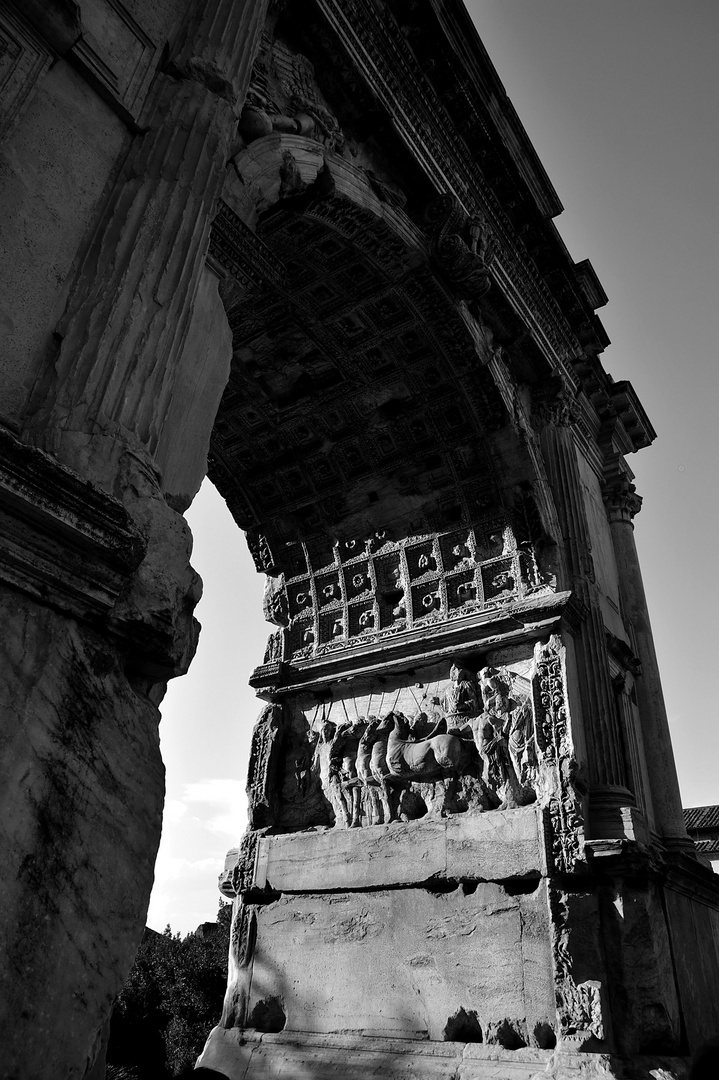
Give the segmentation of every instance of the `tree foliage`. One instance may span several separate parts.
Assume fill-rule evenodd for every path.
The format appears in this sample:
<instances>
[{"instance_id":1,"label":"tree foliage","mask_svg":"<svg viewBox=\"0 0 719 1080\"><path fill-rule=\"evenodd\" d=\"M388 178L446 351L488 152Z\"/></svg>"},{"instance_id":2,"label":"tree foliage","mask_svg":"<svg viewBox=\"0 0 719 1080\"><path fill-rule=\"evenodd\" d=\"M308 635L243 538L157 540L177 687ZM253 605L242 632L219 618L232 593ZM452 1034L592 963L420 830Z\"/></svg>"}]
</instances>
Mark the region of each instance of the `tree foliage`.
<instances>
[{"instance_id":1,"label":"tree foliage","mask_svg":"<svg viewBox=\"0 0 719 1080\"><path fill-rule=\"evenodd\" d=\"M168 1080L193 1067L211 1029L219 1020L226 984L231 914L232 906L221 901L216 924L207 923L182 939L167 926L163 934L146 930L128 979L114 1006L108 1049L107 1080Z\"/></svg>"}]
</instances>

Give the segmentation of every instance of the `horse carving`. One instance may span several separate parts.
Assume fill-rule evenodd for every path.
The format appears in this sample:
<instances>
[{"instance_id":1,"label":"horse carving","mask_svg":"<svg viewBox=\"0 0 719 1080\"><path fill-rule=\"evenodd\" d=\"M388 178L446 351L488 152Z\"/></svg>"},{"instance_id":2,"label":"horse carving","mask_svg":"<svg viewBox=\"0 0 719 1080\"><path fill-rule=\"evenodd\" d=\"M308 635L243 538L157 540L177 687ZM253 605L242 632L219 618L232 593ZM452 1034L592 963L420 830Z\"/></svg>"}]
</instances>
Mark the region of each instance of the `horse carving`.
<instances>
[{"instance_id":1,"label":"horse carving","mask_svg":"<svg viewBox=\"0 0 719 1080\"><path fill-rule=\"evenodd\" d=\"M380 818L376 801L378 787L382 810L381 820L386 823L392 820L392 814L388 781L389 771L386 758L387 746L386 734L391 722L387 716L381 720L376 717L370 717L368 725L360 740L356 761L357 775L365 790L366 802L370 809L371 824L379 823Z\"/></svg>"},{"instance_id":2,"label":"horse carving","mask_svg":"<svg viewBox=\"0 0 719 1080\"><path fill-rule=\"evenodd\" d=\"M417 741L410 739L410 723L402 713L394 712L389 714L386 720L393 719L393 727L388 737L386 759L389 774L400 777L413 777L431 778L458 768L462 751L462 742L458 736L446 734L434 734Z\"/></svg>"}]
</instances>

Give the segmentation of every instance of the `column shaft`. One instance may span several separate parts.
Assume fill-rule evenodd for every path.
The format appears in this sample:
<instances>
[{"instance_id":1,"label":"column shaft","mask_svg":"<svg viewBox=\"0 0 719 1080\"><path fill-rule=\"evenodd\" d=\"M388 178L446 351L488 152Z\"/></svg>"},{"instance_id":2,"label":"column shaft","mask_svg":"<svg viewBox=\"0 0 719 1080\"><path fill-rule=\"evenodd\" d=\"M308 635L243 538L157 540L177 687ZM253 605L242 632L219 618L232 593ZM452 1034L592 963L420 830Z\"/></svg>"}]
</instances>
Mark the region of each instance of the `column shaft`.
<instances>
[{"instance_id":1,"label":"column shaft","mask_svg":"<svg viewBox=\"0 0 719 1080\"><path fill-rule=\"evenodd\" d=\"M608 506L611 531L618 571L623 616L641 664L641 674L637 676L635 682L652 803L657 828L665 839L678 840L680 846L689 846L683 814L680 792L650 621L635 541L629 500L611 499Z\"/></svg>"}]
</instances>

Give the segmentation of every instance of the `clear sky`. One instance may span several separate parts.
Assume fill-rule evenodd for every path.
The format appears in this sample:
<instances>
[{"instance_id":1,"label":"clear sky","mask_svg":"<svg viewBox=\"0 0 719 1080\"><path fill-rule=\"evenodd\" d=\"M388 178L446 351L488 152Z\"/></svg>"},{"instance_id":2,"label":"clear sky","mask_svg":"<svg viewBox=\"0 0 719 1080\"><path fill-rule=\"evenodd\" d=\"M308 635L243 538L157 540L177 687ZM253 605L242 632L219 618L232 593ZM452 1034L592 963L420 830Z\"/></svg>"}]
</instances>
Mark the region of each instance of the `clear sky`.
<instances>
[{"instance_id":1,"label":"clear sky","mask_svg":"<svg viewBox=\"0 0 719 1080\"><path fill-rule=\"evenodd\" d=\"M603 355L604 366L617 379L631 380L659 435L655 445L629 458L644 505L635 524L685 806L719 802L719 726L713 688L716 656L718 492L714 469L719 458L718 272L719 232L719 82L717 56L719 1L709 0L470 0L468 7L510 97L566 209L556 222L576 262L589 257L611 301L599 314L613 343ZM184 933L215 915L219 896L215 885L227 848L237 845L246 822L244 789L251 730L260 705L246 684L251 671L262 659L268 630L261 613L262 579L254 570L243 539L216 492L206 483L187 515L196 538L193 562L205 581L205 594L197 612L204 629L191 673L172 684L163 705L162 746L167 769L167 799L163 836L148 924L161 931L167 922Z\"/></svg>"}]
</instances>

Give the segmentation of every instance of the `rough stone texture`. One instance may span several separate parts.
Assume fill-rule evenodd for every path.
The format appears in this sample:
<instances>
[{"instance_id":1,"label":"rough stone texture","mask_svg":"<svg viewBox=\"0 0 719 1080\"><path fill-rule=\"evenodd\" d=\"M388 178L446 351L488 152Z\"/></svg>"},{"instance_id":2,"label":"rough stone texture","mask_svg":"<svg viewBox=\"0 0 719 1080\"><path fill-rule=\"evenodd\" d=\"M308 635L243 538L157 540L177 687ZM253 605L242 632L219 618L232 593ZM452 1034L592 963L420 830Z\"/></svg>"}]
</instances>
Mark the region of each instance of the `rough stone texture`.
<instances>
[{"instance_id":1,"label":"rough stone texture","mask_svg":"<svg viewBox=\"0 0 719 1080\"><path fill-rule=\"evenodd\" d=\"M82 1078L100 1045L99 1034L125 978L144 925L161 825L164 778L157 727L165 680L187 669L198 634L192 611L199 595L199 581L189 565L190 537L186 523L161 497L155 468L136 450L122 453L117 486L126 506L57 464L49 456L4 435L0 503L7 546L0 561L3 634L0 693L3 710L2 838L4 857L2 896L7 954L2 969L1 1016L4 1075L12 1079L59 1074ZM53 988L39 995L38 986Z\"/></svg>"},{"instance_id":2,"label":"rough stone texture","mask_svg":"<svg viewBox=\"0 0 719 1080\"><path fill-rule=\"evenodd\" d=\"M280 999L289 1031L342 1032L397 1038L443 1041L446 1024L462 1009L476 1014L486 1043L510 1038L509 1028L518 1044L536 1045L535 1031L553 1027L554 1007L545 887L537 883L529 894L510 895L499 884L481 883L474 889L435 893L427 889L287 896L256 910L257 932L249 1010L250 1017L258 1002L272 995Z\"/></svg>"},{"instance_id":3,"label":"rough stone texture","mask_svg":"<svg viewBox=\"0 0 719 1080\"><path fill-rule=\"evenodd\" d=\"M313 892L318 889L332 890L408 884L433 880L499 880L539 874L542 868L544 854L538 826L542 822L534 808L522 808L485 814L458 815L439 821L425 821L372 826L359 832L351 830L331 830L286 836L268 836L259 840L254 887L282 892Z\"/></svg>"},{"instance_id":4,"label":"rough stone texture","mask_svg":"<svg viewBox=\"0 0 719 1080\"><path fill-rule=\"evenodd\" d=\"M632 1055L669 1052L679 1044L681 1023L680 1002L672 960L669 928L663 914L661 897L655 883L648 883L642 887L616 878L600 898L601 920L608 965L615 976L609 1002L613 1026L618 1038ZM714 1016L701 1021L707 1031L716 1025ZM713 1008L708 999L699 1009L699 1016L708 1007ZM692 1009L693 1016L697 1015L696 1004Z\"/></svg>"},{"instance_id":5,"label":"rough stone texture","mask_svg":"<svg viewBox=\"0 0 719 1080\"><path fill-rule=\"evenodd\" d=\"M666 888L664 893L668 916L668 923L675 957L675 976L682 1005L682 1014L691 1046L700 1046L706 1041L707 1033L719 1030L719 1001L714 991L714 974L719 953L719 915L714 904L705 902L708 897L693 895L684 889Z\"/></svg>"},{"instance_id":6,"label":"rough stone texture","mask_svg":"<svg viewBox=\"0 0 719 1080\"><path fill-rule=\"evenodd\" d=\"M436 1080L570 1080L618 1080L626 1076L626 1063L606 1055L589 1055L560 1050L554 1052L524 1048L513 1051L470 1043L420 1043L380 1038L308 1035L298 1032L271 1034L215 1029L198 1065L222 1072L232 1080L273 1080L277 1078L310 1076L317 1080L336 1080L338 1060L342 1062L342 1075L350 1080L363 1080L368 1077L386 1080L406 1080L418 1076ZM685 1080L689 1073L688 1061L679 1058L637 1058L632 1063L632 1080Z\"/></svg>"},{"instance_id":7,"label":"rough stone texture","mask_svg":"<svg viewBox=\"0 0 719 1080\"><path fill-rule=\"evenodd\" d=\"M12 590L4 589L0 601L3 635L0 690L5 706L2 737L1 826L3 850L2 901L5 952L0 977L0 1027L3 1049L2 1074L9 1078L53 1076L81 1077L92 1058L95 1039L124 980L142 932L161 829L164 771L159 751L158 710L127 678L122 653L103 636Z\"/></svg>"}]
</instances>

